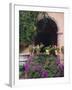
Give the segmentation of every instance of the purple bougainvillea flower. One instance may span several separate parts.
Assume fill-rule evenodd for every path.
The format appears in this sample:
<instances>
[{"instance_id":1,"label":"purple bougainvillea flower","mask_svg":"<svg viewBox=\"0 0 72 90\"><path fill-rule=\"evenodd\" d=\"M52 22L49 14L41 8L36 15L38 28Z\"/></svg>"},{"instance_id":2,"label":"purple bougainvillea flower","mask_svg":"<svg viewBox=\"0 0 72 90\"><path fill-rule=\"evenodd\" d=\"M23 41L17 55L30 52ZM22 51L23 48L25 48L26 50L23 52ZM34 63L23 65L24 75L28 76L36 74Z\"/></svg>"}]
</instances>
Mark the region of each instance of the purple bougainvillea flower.
<instances>
[{"instance_id":1,"label":"purple bougainvillea flower","mask_svg":"<svg viewBox=\"0 0 72 90\"><path fill-rule=\"evenodd\" d=\"M64 71L64 65L63 64L59 64L58 66L59 70Z\"/></svg>"},{"instance_id":2,"label":"purple bougainvillea flower","mask_svg":"<svg viewBox=\"0 0 72 90\"><path fill-rule=\"evenodd\" d=\"M27 62L30 63L31 63L33 59L33 55L30 55Z\"/></svg>"},{"instance_id":3,"label":"purple bougainvillea flower","mask_svg":"<svg viewBox=\"0 0 72 90\"><path fill-rule=\"evenodd\" d=\"M58 56L56 60L56 63L57 65L60 64L60 57Z\"/></svg>"},{"instance_id":4,"label":"purple bougainvillea flower","mask_svg":"<svg viewBox=\"0 0 72 90\"><path fill-rule=\"evenodd\" d=\"M46 78L44 77L48 77L48 73L45 69L43 72L42 70L41 77Z\"/></svg>"},{"instance_id":5,"label":"purple bougainvillea flower","mask_svg":"<svg viewBox=\"0 0 72 90\"><path fill-rule=\"evenodd\" d=\"M25 71L28 72L29 72L30 67L29 63L26 63L24 66Z\"/></svg>"},{"instance_id":6,"label":"purple bougainvillea flower","mask_svg":"<svg viewBox=\"0 0 72 90\"><path fill-rule=\"evenodd\" d=\"M32 66L32 71L36 71L40 72L42 68L42 66L40 65L35 64L37 65Z\"/></svg>"}]
</instances>

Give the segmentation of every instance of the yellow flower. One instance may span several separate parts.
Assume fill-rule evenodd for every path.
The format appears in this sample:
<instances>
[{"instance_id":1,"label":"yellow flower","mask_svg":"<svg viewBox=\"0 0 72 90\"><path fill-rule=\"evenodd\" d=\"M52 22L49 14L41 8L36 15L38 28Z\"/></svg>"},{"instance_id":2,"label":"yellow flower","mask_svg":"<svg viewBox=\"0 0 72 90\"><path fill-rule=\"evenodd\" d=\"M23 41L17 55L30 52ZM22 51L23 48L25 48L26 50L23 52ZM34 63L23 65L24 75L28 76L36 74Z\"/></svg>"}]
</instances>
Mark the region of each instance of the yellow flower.
<instances>
[{"instance_id":1,"label":"yellow flower","mask_svg":"<svg viewBox=\"0 0 72 90\"><path fill-rule=\"evenodd\" d=\"M49 50L46 49L46 52L49 56Z\"/></svg>"},{"instance_id":2,"label":"yellow flower","mask_svg":"<svg viewBox=\"0 0 72 90\"><path fill-rule=\"evenodd\" d=\"M55 54L58 55L57 49L56 51L55 49Z\"/></svg>"}]
</instances>

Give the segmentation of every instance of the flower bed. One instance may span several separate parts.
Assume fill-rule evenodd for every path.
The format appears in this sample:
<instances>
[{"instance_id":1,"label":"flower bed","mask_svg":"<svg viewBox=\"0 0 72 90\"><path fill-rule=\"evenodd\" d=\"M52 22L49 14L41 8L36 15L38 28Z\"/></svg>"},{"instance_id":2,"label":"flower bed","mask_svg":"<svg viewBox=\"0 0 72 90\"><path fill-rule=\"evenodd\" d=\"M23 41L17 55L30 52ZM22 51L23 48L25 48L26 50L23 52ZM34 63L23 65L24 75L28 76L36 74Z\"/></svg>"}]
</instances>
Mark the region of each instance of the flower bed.
<instances>
[{"instance_id":1,"label":"flower bed","mask_svg":"<svg viewBox=\"0 0 72 90\"><path fill-rule=\"evenodd\" d=\"M63 77L64 75L64 66L61 62L60 64L60 57L58 55L56 56L52 54L48 55L49 54L42 54L44 53L40 54L30 55L27 62L23 65L21 66L20 64L19 68L19 72L20 74L19 78L21 79L25 78L23 79L29 78L27 79L32 78L45 78L49 77L47 78L52 77Z\"/></svg>"}]
</instances>

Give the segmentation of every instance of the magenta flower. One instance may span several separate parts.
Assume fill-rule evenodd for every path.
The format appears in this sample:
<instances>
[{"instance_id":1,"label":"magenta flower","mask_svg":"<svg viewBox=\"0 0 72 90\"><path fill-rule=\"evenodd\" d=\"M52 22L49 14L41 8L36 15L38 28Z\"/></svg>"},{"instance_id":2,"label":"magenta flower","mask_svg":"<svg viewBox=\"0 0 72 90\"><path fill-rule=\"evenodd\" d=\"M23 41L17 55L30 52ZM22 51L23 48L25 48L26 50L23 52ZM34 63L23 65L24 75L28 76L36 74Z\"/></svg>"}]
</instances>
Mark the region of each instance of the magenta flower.
<instances>
[{"instance_id":1,"label":"magenta flower","mask_svg":"<svg viewBox=\"0 0 72 90\"><path fill-rule=\"evenodd\" d=\"M45 70L44 70L41 75L41 77L46 78L44 77L48 77L48 72Z\"/></svg>"},{"instance_id":2,"label":"magenta flower","mask_svg":"<svg viewBox=\"0 0 72 90\"><path fill-rule=\"evenodd\" d=\"M32 71L36 71L40 72L42 70L42 66L41 65L37 65L37 64L33 66L32 67Z\"/></svg>"},{"instance_id":3,"label":"magenta flower","mask_svg":"<svg viewBox=\"0 0 72 90\"><path fill-rule=\"evenodd\" d=\"M56 60L56 63L57 65L60 64L60 57L58 56Z\"/></svg>"},{"instance_id":4,"label":"magenta flower","mask_svg":"<svg viewBox=\"0 0 72 90\"><path fill-rule=\"evenodd\" d=\"M64 65L63 64L59 64L58 66L59 70L64 71Z\"/></svg>"},{"instance_id":5,"label":"magenta flower","mask_svg":"<svg viewBox=\"0 0 72 90\"><path fill-rule=\"evenodd\" d=\"M29 72L30 66L27 62L24 66L25 71L28 72Z\"/></svg>"},{"instance_id":6,"label":"magenta flower","mask_svg":"<svg viewBox=\"0 0 72 90\"><path fill-rule=\"evenodd\" d=\"M31 63L33 59L33 55L30 55L27 62L30 63Z\"/></svg>"}]
</instances>

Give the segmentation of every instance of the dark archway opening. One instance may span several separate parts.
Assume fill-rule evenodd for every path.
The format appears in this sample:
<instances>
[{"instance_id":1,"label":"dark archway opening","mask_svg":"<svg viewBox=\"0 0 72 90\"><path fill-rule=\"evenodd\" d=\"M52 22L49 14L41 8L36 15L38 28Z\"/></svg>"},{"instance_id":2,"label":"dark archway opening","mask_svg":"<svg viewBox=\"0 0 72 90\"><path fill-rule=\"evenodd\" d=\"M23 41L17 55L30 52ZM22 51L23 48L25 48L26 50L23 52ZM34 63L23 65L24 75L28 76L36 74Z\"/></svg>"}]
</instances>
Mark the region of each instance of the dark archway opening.
<instances>
[{"instance_id":1,"label":"dark archway opening","mask_svg":"<svg viewBox=\"0 0 72 90\"><path fill-rule=\"evenodd\" d=\"M38 21L37 24L37 35L35 37L35 45L40 44L40 43L44 44L44 47L43 48L50 45L53 46L53 45L57 45L57 35L58 29L57 25L55 21L51 19L52 18L48 16L47 18L44 18Z\"/></svg>"}]
</instances>

